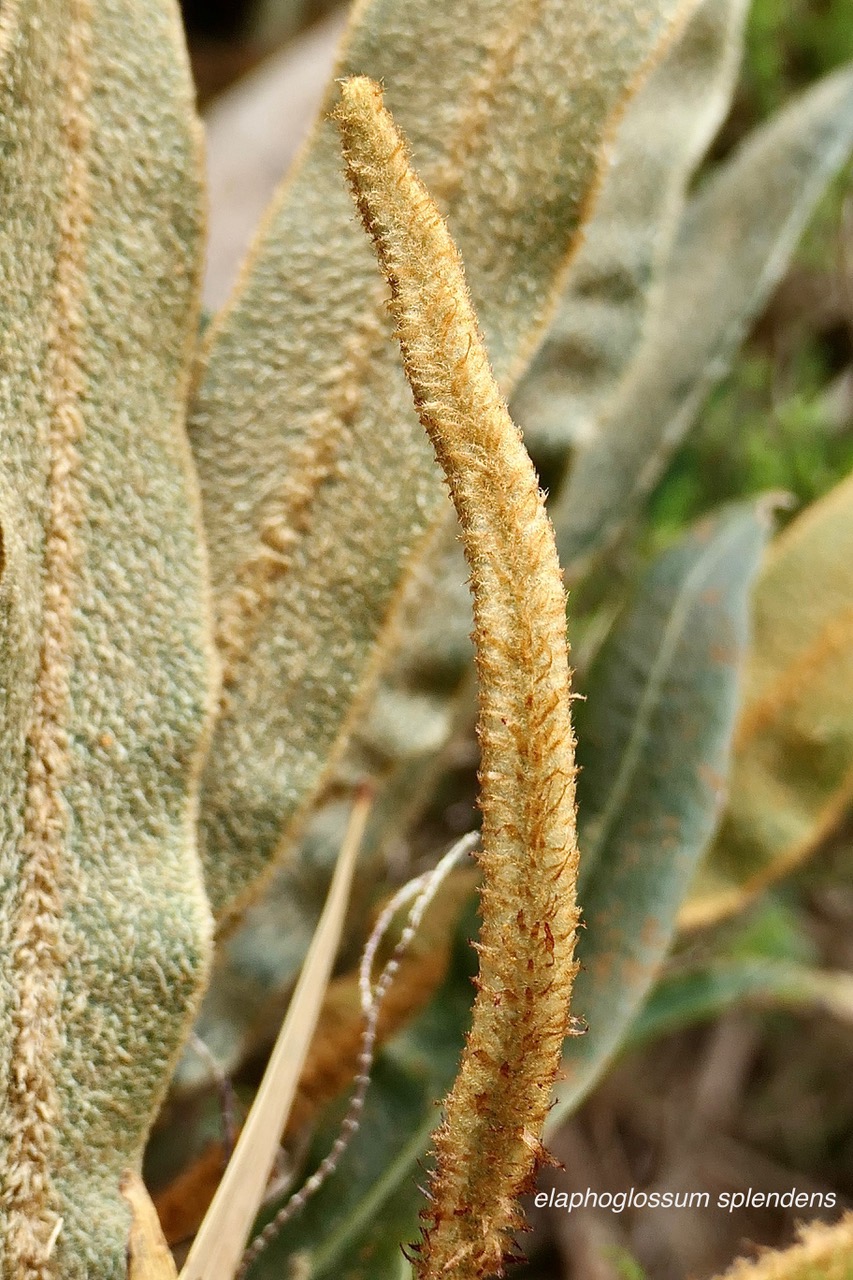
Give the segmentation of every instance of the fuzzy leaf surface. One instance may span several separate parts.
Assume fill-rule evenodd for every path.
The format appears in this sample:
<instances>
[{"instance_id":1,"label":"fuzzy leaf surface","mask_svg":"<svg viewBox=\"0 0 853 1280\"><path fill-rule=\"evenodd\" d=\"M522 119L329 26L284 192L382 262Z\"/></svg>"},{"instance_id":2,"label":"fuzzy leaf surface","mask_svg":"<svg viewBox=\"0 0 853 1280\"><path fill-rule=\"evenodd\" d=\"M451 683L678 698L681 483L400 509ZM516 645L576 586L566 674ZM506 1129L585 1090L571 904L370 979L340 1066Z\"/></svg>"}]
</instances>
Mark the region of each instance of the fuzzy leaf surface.
<instances>
[{"instance_id":1,"label":"fuzzy leaf surface","mask_svg":"<svg viewBox=\"0 0 853 1280\"><path fill-rule=\"evenodd\" d=\"M225 682L223 711L204 781L202 831L209 888L217 913L238 909L279 850L292 843L336 762L375 677L407 578L441 522L452 519L429 445L416 419L391 337L391 327L370 251L353 217L333 129L324 119L268 213L235 293L210 332L192 415L192 440L202 486ZM524 368L557 291L603 161L604 143L639 76L695 0L515 0L417 1L365 0L356 7L336 73L367 74L384 83L389 106L408 137L416 167L446 214L463 259L496 374L506 393ZM326 110L338 96L331 85Z\"/></svg>"},{"instance_id":2,"label":"fuzzy leaf surface","mask_svg":"<svg viewBox=\"0 0 853 1280\"><path fill-rule=\"evenodd\" d=\"M717 1280L853 1280L853 1214L848 1212L833 1225L817 1222L799 1226L797 1242L785 1250L763 1250L756 1256L740 1259Z\"/></svg>"},{"instance_id":3,"label":"fuzzy leaf surface","mask_svg":"<svg viewBox=\"0 0 853 1280\"><path fill-rule=\"evenodd\" d=\"M562 562L572 573L617 535L628 516L655 483L671 453L690 426L711 387L725 373L743 337L785 269L810 214L830 179L846 160L853 145L853 70L849 67L831 75L793 101L752 135L712 176L688 206L643 342L594 439L578 451L572 474L551 509Z\"/></svg>"},{"instance_id":4,"label":"fuzzy leaf surface","mask_svg":"<svg viewBox=\"0 0 853 1280\"><path fill-rule=\"evenodd\" d=\"M394 644L386 654L381 676L329 784L327 793L311 814L299 841L298 856L286 857L216 951L212 975L196 1028L226 1071L234 1071L268 1034L273 1020L280 1018L318 917L330 872L346 826L349 796L362 778L373 777L376 796L364 836L351 925L356 927L385 872L388 849L408 831L413 817L428 799L457 716L467 727L473 691L470 632L472 625L467 570L454 523L439 530L441 543L420 561L408 583L397 619ZM180 1062L175 1081L181 1090L195 1090L207 1076L204 1064L190 1050Z\"/></svg>"},{"instance_id":5,"label":"fuzzy leaf surface","mask_svg":"<svg viewBox=\"0 0 853 1280\"><path fill-rule=\"evenodd\" d=\"M737 703L739 672L747 641L749 591L760 561L768 524L764 509L752 505L733 507L699 525L653 564L639 588L636 600L617 624L597 658L578 720L580 835L584 871L579 896L586 925L579 942L580 969L573 998L573 1013L587 1024L586 1034L569 1040L564 1055L565 1074L550 1120L554 1126L566 1117L595 1083L619 1047L656 976L674 934L676 915L716 822L722 801Z\"/></svg>"},{"instance_id":6,"label":"fuzzy leaf surface","mask_svg":"<svg viewBox=\"0 0 853 1280\"><path fill-rule=\"evenodd\" d=\"M167 0L46 0L40 4L4 4L0 21L0 184L4 223L0 246L0 519L3 550L0 583L0 824L0 1272L18 1277L124 1280L130 1213L118 1186L124 1169L138 1169L147 1131L199 995L208 964L210 921L195 843L196 781L212 698L205 573L183 416L198 314L202 235L199 135L177 8Z\"/></svg>"},{"instance_id":7,"label":"fuzzy leaf surface","mask_svg":"<svg viewBox=\"0 0 853 1280\"><path fill-rule=\"evenodd\" d=\"M682 917L685 924L705 923L736 910L750 897L800 863L840 821L853 799L853 478L848 478L803 512L772 544L755 591L754 639L746 671L744 707L736 735L730 800L719 832L702 869L697 888Z\"/></svg>"},{"instance_id":8,"label":"fuzzy leaf surface","mask_svg":"<svg viewBox=\"0 0 853 1280\"><path fill-rule=\"evenodd\" d=\"M570 268L567 287L544 342L513 397L512 412L536 461L543 459L559 468L565 465L569 448L595 435L598 418L634 354L682 217L688 181L720 124L730 101L742 45L746 0L703 0L629 105L616 134L611 161L581 247Z\"/></svg>"}]
</instances>

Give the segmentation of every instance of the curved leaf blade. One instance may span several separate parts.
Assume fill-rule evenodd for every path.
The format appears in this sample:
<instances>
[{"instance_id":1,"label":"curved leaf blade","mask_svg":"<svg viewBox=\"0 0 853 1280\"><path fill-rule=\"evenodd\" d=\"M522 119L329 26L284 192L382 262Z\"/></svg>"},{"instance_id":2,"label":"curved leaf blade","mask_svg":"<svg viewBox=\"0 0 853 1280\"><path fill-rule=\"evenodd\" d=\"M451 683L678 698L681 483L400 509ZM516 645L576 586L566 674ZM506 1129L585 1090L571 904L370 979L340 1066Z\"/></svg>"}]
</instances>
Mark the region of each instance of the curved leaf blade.
<instances>
[{"instance_id":1,"label":"curved leaf blade","mask_svg":"<svg viewBox=\"0 0 853 1280\"><path fill-rule=\"evenodd\" d=\"M0 1040L3 1122L0 1126L0 1270L5 1274L125 1277L130 1211L119 1190L124 1169L138 1170L145 1137L207 972L211 929L195 842L196 782L209 719L212 676L204 565L183 416L198 318L202 229L199 132L177 10L170 2L47 0L42 4L4 5L0 21L3 238L0 243L3 379L0 383L0 503L4 524L0 715L3 791L0 867Z\"/></svg>"},{"instance_id":2,"label":"curved leaf blade","mask_svg":"<svg viewBox=\"0 0 853 1280\"><path fill-rule=\"evenodd\" d=\"M618 534L628 516L657 480L670 454L691 425L712 385L724 374L749 325L780 278L816 202L853 147L853 68L844 68L801 95L757 131L716 171L688 206L643 343L616 396L610 403L599 434L579 451L571 476L551 509L562 561L573 576Z\"/></svg>"},{"instance_id":3,"label":"curved leaf blade","mask_svg":"<svg viewBox=\"0 0 853 1280\"><path fill-rule=\"evenodd\" d=\"M637 1048L667 1034L701 1022L712 1020L734 1007L742 1005L799 1010L820 1009L844 1021L853 1021L853 974L827 971L790 961L754 958L718 959L707 965L674 972L665 976L653 991L632 1025L623 1046L627 1050Z\"/></svg>"},{"instance_id":4,"label":"curved leaf blade","mask_svg":"<svg viewBox=\"0 0 853 1280\"><path fill-rule=\"evenodd\" d=\"M746 671L745 701L735 740L731 797L718 835L710 849L695 892L681 917L685 926L708 923L739 908L755 894L802 862L841 820L853 799L853 476L802 512L772 544L755 590L754 639Z\"/></svg>"},{"instance_id":5,"label":"curved leaf blade","mask_svg":"<svg viewBox=\"0 0 853 1280\"><path fill-rule=\"evenodd\" d=\"M579 943L580 968L572 1010L587 1023L587 1033L569 1041L564 1056L565 1079L549 1123L555 1127L578 1105L616 1053L660 968L674 933L676 915L717 819L725 782L737 701L739 671L747 637L749 591L769 524L762 506L735 507L700 525L651 566L633 605L611 634L597 659L578 724L579 754L583 762L579 788L582 857L587 863L580 898L587 927Z\"/></svg>"},{"instance_id":6,"label":"curved leaf blade","mask_svg":"<svg viewBox=\"0 0 853 1280\"><path fill-rule=\"evenodd\" d=\"M570 446L594 437L600 415L635 352L681 220L689 179L720 124L732 94L743 38L746 0L703 0L629 105L615 138L612 160L581 247L570 268L567 287L544 342L514 395L511 410L536 461L543 458L564 467Z\"/></svg>"}]
</instances>

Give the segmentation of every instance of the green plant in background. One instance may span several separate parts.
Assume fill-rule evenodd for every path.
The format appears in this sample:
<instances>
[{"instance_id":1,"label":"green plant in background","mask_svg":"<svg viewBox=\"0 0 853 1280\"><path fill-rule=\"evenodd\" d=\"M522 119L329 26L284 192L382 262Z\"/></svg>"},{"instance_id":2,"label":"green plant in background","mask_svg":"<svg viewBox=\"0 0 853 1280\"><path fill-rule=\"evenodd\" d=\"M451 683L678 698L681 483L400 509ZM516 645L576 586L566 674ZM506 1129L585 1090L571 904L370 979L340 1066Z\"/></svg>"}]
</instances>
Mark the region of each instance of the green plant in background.
<instances>
[{"instance_id":1,"label":"green plant in background","mask_svg":"<svg viewBox=\"0 0 853 1280\"><path fill-rule=\"evenodd\" d=\"M0 10L2 380L0 729L3 746L0 1203L0 1271L18 1280L167 1275L171 1266L136 1174L165 1091L171 1094L146 1154L149 1181L168 1183L202 1136L210 1066L233 1074L267 1046L306 949L356 795L366 822L337 997L337 1045L349 1044L354 1076L364 1009L345 986L373 902L388 892L385 852L418 821L472 702L471 615L455 521L395 353L385 291L346 190L329 86L324 115L263 223L232 297L197 344L203 218L197 126L178 22L170 0L17 0ZM422 235L410 298L396 314L418 405L450 477L473 569L481 690L485 882L482 990L462 1069L453 1087L471 1004L469 877L446 881L448 923L433 953L409 956L403 1006L385 1028L373 1010L373 1040L406 1023L376 1058L357 1136L336 1174L252 1258L251 1275L280 1275L288 1258L308 1277L399 1277L424 1204L415 1183L436 1122L434 1101L452 1087L421 1276L498 1274L518 1212L513 1201L537 1159L555 1060L527 1082L531 1116L513 1114L525 1067L567 1029L574 909L570 876L543 883L574 839L561 587L544 608L540 561L525 558L531 525L509 518L519 503L548 544L531 468L514 434L476 434L506 396L543 477L582 646L578 721L580 901L586 924L572 1009L588 1030L565 1041L552 1132L628 1045L747 997L850 1011L845 975L729 954L656 981L678 926L733 910L809 852L848 808L853 762L849 698L853 504L849 479L801 513L763 555L773 522L766 497L724 505L685 531L671 475L651 504L669 530L643 536L656 549L628 597L611 568L638 527L646 500L783 273L809 216L853 148L853 70L840 69L802 93L693 184L732 93L746 10L742 0L362 2L352 16L336 72L380 79L418 170L457 243L499 390L469 395L463 374L478 350L463 301L427 326L456 255ZM316 1124L297 1177L307 1179L335 1139L342 1074L309 1057L297 1104ZM819 1266L850 1274L849 1225L754 1273L805 1276L819 1244ZM433 413L448 378L447 420L471 453L467 474ZM418 188L410 216L400 177L396 223L417 237ZM530 492L507 480L500 461L507 440ZM495 1142L525 1149L503 1183ZM401 297L401 265L378 233L394 296ZM208 1248L201 1275L234 1274ZM199 1239L216 1242L216 1204Z\"/></svg>"}]
</instances>

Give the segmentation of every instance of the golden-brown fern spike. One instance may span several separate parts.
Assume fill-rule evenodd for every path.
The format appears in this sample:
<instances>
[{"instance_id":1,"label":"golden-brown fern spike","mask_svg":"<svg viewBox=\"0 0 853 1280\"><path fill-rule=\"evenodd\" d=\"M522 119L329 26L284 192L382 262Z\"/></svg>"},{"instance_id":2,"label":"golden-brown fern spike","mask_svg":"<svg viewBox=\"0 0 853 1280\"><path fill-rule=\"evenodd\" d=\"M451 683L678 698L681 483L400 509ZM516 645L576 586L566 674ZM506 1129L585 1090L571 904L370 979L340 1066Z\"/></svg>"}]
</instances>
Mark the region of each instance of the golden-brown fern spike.
<instances>
[{"instance_id":1,"label":"golden-brown fern spike","mask_svg":"<svg viewBox=\"0 0 853 1280\"><path fill-rule=\"evenodd\" d=\"M480 706L483 893L478 990L467 1047L435 1141L436 1165L417 1264L418 1276L466 1280L498 1273L522 1219L517 1203L543 1155L540 1138L568 1027L577 919L574 760L564 594L553 535L531 462L494 381L455 247L429 195L409 165L407 152L374 82L357 76L344 82L336 116L355 200L390 284L398 337L418 412L444 470L460 520L472 583Z\"/></svg>"},{"instance_id":2,"label":"golden-brown fern spike","mask_svg":"<svg viewBox=\"0 0 853 1280\"><path fill-rule=\"evenodd\" d=\"M839 1221L831 1225L819 1222L799 1226L797 1243L781 1250L764 1250L755 1258L738 1260L716 1280L819 1280L850 1280L853 1275L853 1213L847 1212Z\"/></svg>"}]
</instances>

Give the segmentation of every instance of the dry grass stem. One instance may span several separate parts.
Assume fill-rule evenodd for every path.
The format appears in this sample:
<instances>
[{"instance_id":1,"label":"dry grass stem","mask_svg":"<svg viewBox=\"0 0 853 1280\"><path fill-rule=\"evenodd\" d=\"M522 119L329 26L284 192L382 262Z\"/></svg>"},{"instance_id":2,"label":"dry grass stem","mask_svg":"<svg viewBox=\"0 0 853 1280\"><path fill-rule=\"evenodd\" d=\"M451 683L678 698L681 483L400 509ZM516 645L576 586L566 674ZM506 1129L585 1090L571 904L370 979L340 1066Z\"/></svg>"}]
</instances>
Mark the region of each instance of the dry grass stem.
<instances>
[{"instance_id":1,"label":"dry grass stem","mask_svg":"<svg viewBox=\"0 0 853 1280\"><path fill-rule=\"evenodd\" d=\"M341 1159L359 1128L374 1061L380 1013L385 999L400 969L402 961L417 932L425 912L446 878L465 856L475 848L479 838L476 832L460 839L433 869L407 882L392 898L380 915L365 947L359 969L359 986L363 1022L357 1073L347 1109L332 1147L311 1176L284 1204L247 1249L238 1276L239 1280L279 1234L286 1224L299 1214L308 1200L314 1196L338 1167ZM412 903L404 928L378 979L373 983L372 970L377 952L399 910L408 903Z\"/></svg>"},{"instance_id":2,"label":"dry grass stem","mask_svg":"<svg viewBox=\"0 0 853 1280\"><path fill-rule=\"evenodd\" d=\"M237 1272L254 1219L261 1204L320 1011L341 934L355 863L370 809L372 795L362 791L355 803L324 908L259 1090L227 1168L182 1271L180 1280L232 1280Z\"/></svg>"}]
</instances>

